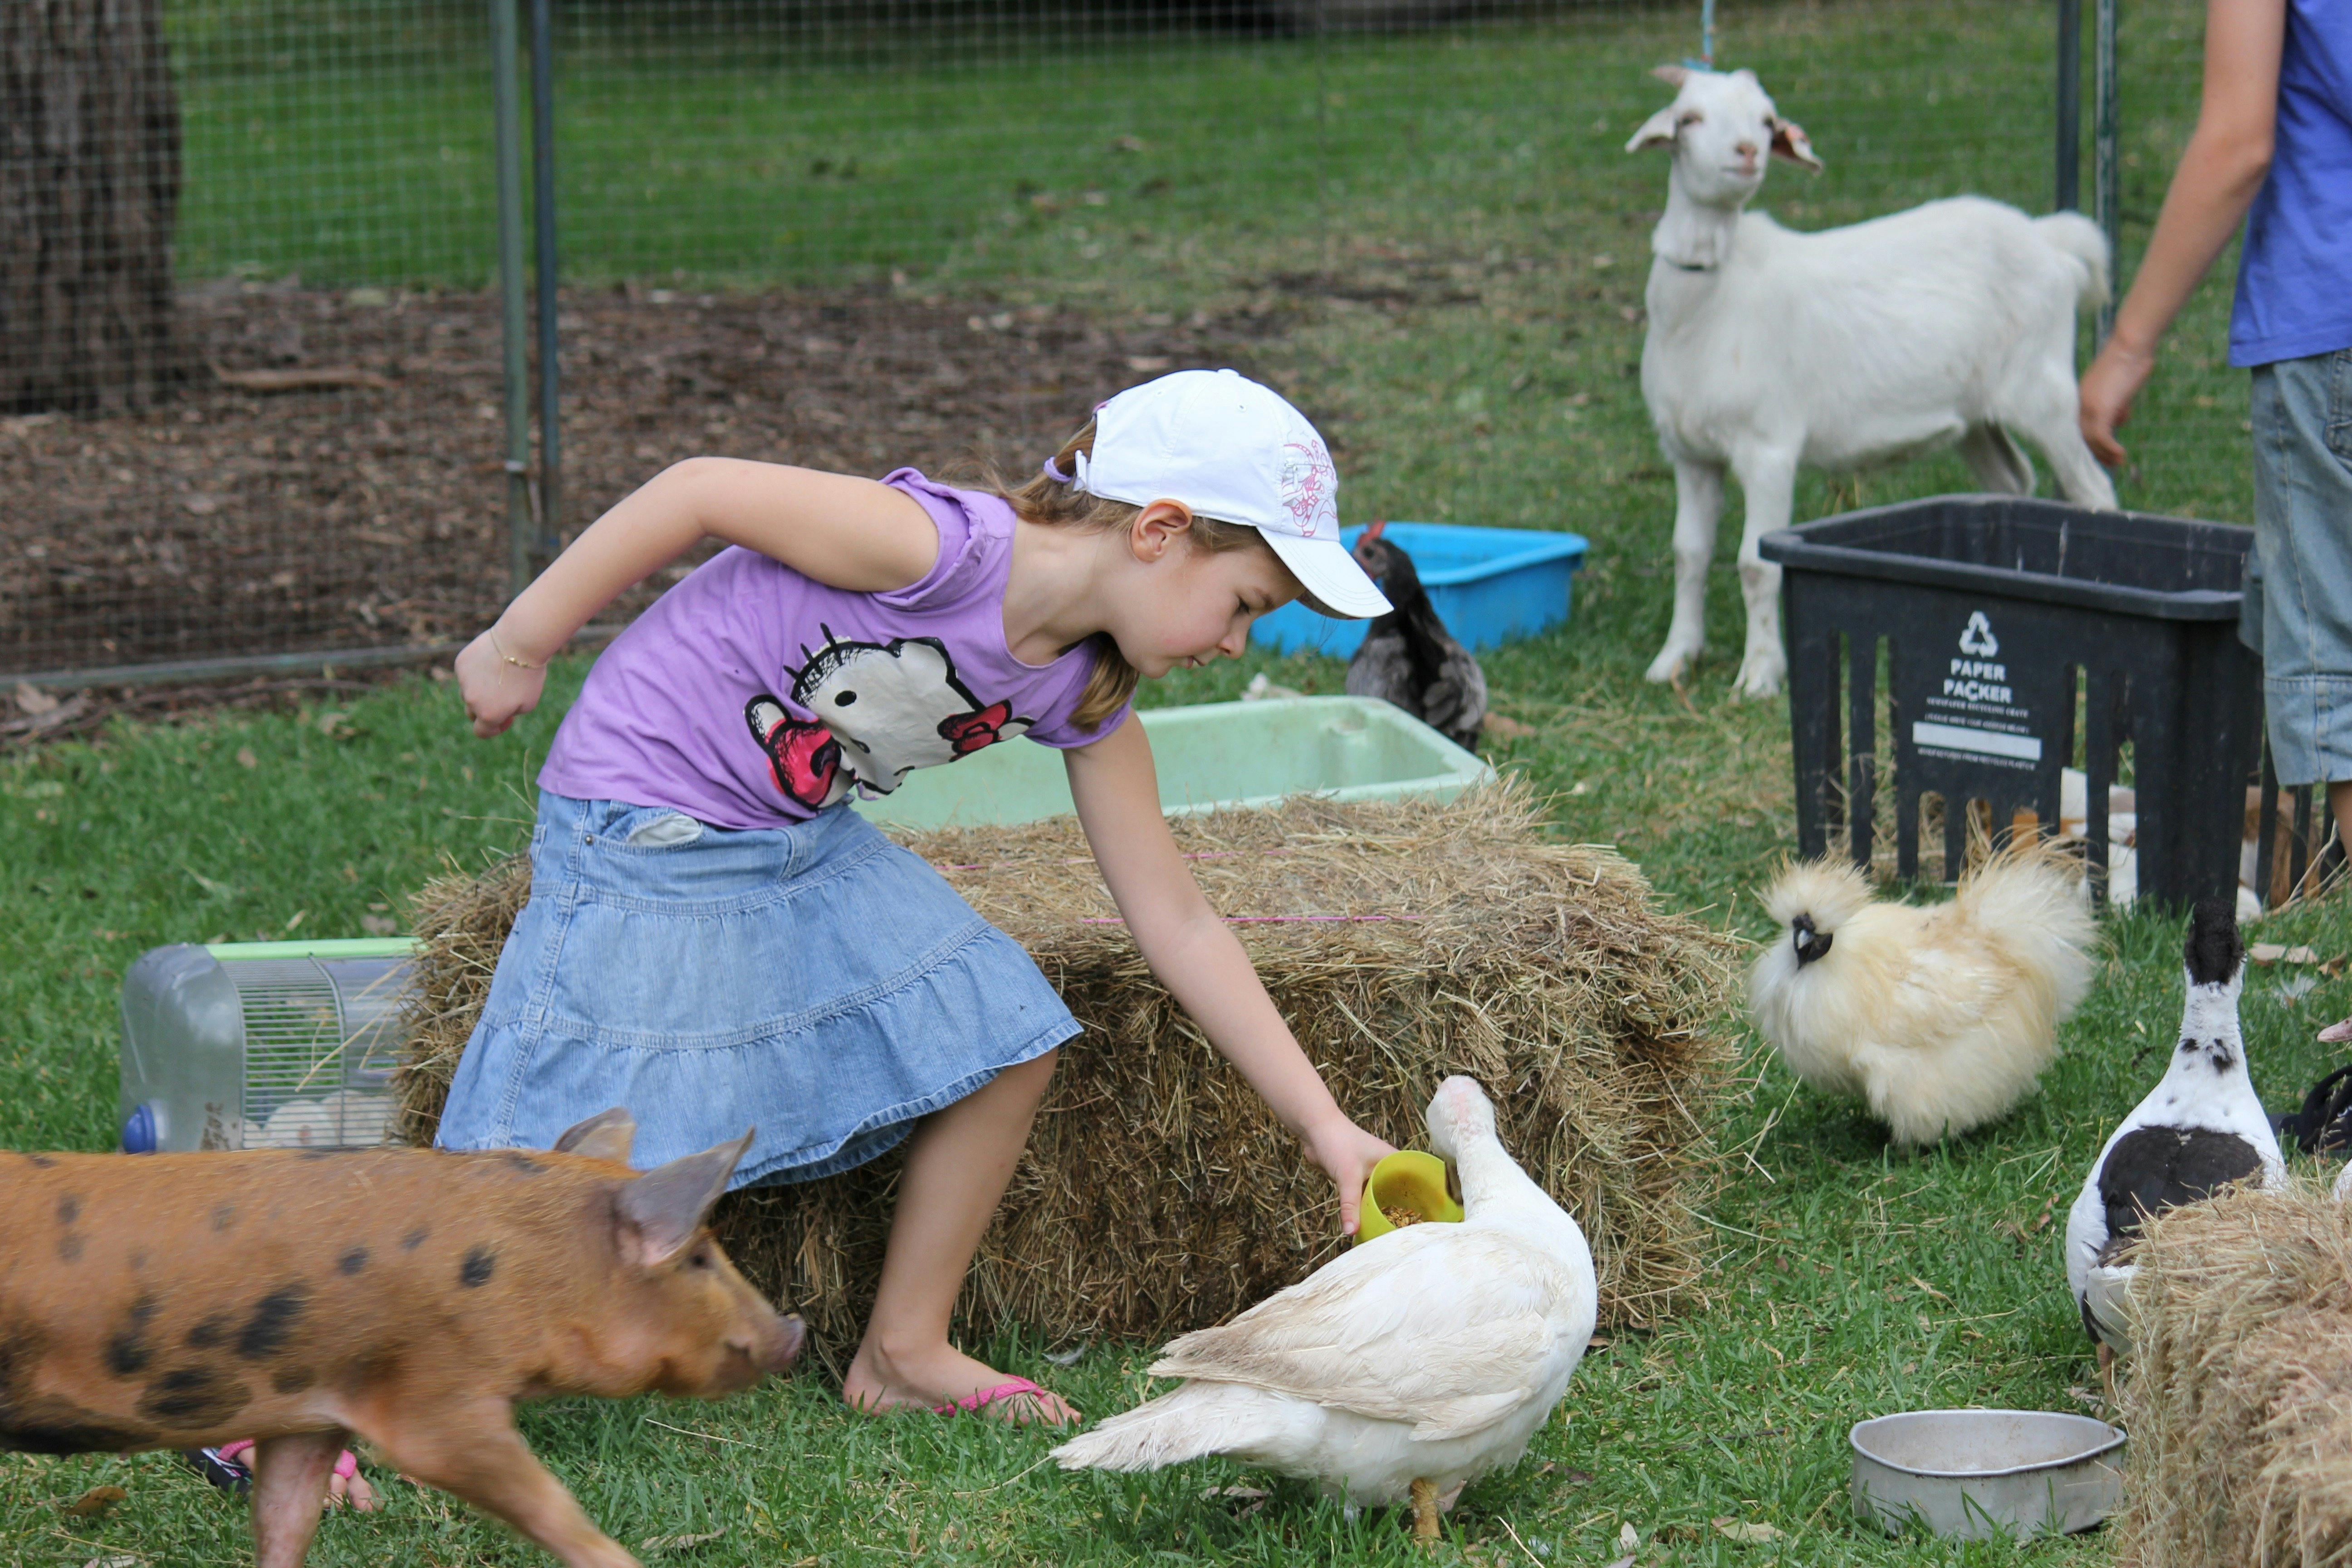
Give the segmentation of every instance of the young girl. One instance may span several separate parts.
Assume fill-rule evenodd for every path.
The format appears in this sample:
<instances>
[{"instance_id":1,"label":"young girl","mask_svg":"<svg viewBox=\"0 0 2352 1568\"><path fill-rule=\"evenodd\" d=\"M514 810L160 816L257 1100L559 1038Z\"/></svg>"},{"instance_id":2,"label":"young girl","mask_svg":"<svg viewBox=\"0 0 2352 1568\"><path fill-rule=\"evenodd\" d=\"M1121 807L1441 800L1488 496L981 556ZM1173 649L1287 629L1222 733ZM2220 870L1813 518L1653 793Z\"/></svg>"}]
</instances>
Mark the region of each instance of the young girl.
<instances>
[{"instance_id":1,"label":"young girl","mask_svg":"<svg viewBox=\"0 0 2352 1568\"><path fill-rule=\"evenodd\" d=\"M1074 1418L1060 1398L958 1352L948 1342L950 1308L1024 1142L1059 1045L1081 1028L1022 948L981 920L925 862L891 844L846 805L855 793L889 794L908 773L1020 735L1063 750L1078 816L1117 904L1150 966L1336 1183L1349 1229L1370 1165L1391 1148L1343 1114L1183 864L1161 816L1150 751L1129 702L1137 679L1241 653L1253 618L1304 594L1325 613L1368 617L1388 606L1337 539L1336 478L1324 444L1306 419L1274 392L1227 371L1174 374L1112 398L1035 478L1009 495L945 488L905 468L877 481L746 461L695 458L668 469L595 521L456 662L476 733L495 736L540 700L546 661L609 600L708 537L731 544L649 607L596 661L542 768L531 888L452 1087L439 1136L444 1147L545 1147L571 1122L617 1103L638 1119L637 1162L648 1166L757 1129L735 1184L811 1180L909 1143L877 1302L843 1389L855 1407L984 1410L1015 1420Z\"/></svg>"}]
</instances>

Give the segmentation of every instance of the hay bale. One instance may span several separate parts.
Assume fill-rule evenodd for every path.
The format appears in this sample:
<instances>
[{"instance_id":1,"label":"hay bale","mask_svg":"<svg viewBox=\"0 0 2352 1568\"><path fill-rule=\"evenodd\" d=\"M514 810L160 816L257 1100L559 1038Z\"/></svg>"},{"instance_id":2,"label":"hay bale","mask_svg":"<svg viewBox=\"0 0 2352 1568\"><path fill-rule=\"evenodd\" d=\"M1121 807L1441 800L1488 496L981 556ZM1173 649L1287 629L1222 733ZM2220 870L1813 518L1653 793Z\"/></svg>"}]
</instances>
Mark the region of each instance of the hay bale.
<instances>
[{"instance_id":1,"label":"hay bale","mask_svg":"<svg viewBox=\"0 0 2352 1568\"><path fill-rule=\"evenodd\" d=\"M2143 1237L2133 1289L2137 1350L2121 1396L2123 1423L2130 1433L2121 1559L2142 1568L2345 1568L2352 1563L2352 1210L2302 1181L2279 1193L2240 1190L2158 1216Z\"/></svg>"},{"instance_id":2,"label":"hay bale","mask_svg":"<svg viewBox=\"0 0 2352 1568\"><path fill-rule=\"evenodd\" d=\"M1577 1217L1593 1244L1605 1323L1649 1326L1677 1309L1698 1274L1703 1248L1695 1212L1717 1170L1710 1135L1733 1054L1715 1030L1731 975L1732 940L1693 921L1659 912L1639 871L1610 850L1546 841L1537 804L1524 785L1505 783L1446 802L1339 804L1310 798L1171 822L1211 903L1227 915L1277 1005L1351 1116L1400 1145L1425 1139L1419 1116L1437 1081L1457 1069L1478 1078L1496 1100L1505 1142ZM1153 980L1122 926L1074 818L1028 826L907 836L980 912L1025 945L1087 1030L1064 1051L1026 1152L971 1272L961 1310L969 1323L1016 1321L1058 1340L1101 1336L1158 1339L1215 1322L1302 1277L1340 1247L1328 1182ZM797 1306L833 1347L855 1342L878 1273L898 1164L891 1157L833 1179L734 1194L719 1212L725 1244L763 1289ZM412 1137L426 1137L521 889L513 864L478 879L444 879L419 896L415 925L428 952L414 1063L404 1079Z\"/></svg>"},{"instance_id":3,"label":"hay bale","mask_svg":"<svg viewBox=\"0 0 2352 1568\"><path fill-rule=\"evenodd\" d=\"M411 928L417 943L415 977L407 997L408 1055L396 1079L398 1100L394 1120L397 1136L418 1147L431 1144L459 1057L486 1003L498 960L509 932L530 894L530 868L527 853L498 859L478 875L456 868L426 883L411 900Z\"/></svg>"}]
</instances>

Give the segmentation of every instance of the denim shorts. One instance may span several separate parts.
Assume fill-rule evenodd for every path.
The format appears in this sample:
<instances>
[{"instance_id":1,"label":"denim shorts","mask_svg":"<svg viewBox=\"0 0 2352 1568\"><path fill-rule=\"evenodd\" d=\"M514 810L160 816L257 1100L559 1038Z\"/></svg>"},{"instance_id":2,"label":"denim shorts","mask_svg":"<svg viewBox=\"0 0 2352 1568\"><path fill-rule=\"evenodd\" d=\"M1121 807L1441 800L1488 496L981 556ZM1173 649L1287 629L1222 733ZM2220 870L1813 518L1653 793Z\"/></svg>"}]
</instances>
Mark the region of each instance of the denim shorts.
<instances>
[{"instance_id":1,"label":"denim shorts","mask_svg":"<svg viewBox=\"0 0 2352 1568\"><path fill-rule=\"evenodd\" d=\"M2256 540L2250 561L2241 637L2262 655L2269 739L2280 783L2288 786L2352 779L2352 348L2257 367L2252 371L2251 418L2254 449Z\"/></svg>"},{"instance_id":2,"label":"denim shorts","mask_svg":"<svg viewBox=\"0 0 2352 1568\"><path fill-rule=\"evenodd\" d=\"M644 1169L757 1130L731 1185L801 1181L852 1168L897 1145L919 1118L976 1091L1004 1068L1045 1054L1081 1028L1024 950L975 913L929 864L888 840L845 803L802 822L766 830L720 830L672 810L542 795L531 846L532 891L502 951L484 1011L462 1058L437 1134L443 1148L548 1147L569 1126L613 1105L627 1108L639 1124L632 1163Z\"/></svg>"}]
</instances>

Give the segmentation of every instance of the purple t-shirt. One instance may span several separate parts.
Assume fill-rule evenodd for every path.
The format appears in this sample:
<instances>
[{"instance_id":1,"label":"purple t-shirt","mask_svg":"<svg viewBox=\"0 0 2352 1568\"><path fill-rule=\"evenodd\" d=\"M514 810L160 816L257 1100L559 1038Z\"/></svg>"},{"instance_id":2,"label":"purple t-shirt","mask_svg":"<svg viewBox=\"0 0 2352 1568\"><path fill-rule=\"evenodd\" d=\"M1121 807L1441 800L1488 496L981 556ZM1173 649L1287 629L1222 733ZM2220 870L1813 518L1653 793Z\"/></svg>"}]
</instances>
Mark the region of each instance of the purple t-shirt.
<instances>
[{"instance_id":1,"label":"purple t-shirt","mask_svg":"<svg viewBox=\"0 0 2352 1568\"><path fill-rule=\"evenodd\" d=\"M889 794L911 769L951 762L1001 740L1021 735L1056 747L1080 746L1110 732L1126 717L1125 708L1090 729L1071 721L1096 658L1091 647L1074 647L1042 668L1019 662L1006 647L1002 613L1011 566L1014 513L999 496L939 486L909 468L884 479L920 503L940 530L939 559L924 578L901 590L871 594L829 587L749 548L728 548L667 592L607 647L561 726L538 782L555 795L671 808L721 828L755 829L807 817L862 787L867 795Z\"/></svg>"}]
</instances>

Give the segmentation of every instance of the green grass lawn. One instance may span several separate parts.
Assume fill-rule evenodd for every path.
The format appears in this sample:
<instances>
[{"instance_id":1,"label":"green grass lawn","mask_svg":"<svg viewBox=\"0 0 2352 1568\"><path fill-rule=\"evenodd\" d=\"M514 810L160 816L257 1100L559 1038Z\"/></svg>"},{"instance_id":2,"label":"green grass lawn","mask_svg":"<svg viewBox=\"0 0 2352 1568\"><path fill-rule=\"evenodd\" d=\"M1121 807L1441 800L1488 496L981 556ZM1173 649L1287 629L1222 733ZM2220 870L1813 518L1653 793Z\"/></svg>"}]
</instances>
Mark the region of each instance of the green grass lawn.
<instances>
[{"instance_id":1,"label":"green grass lawn","mask_svg":"<svg viewBox=\"0 0 2352 1568\"><path fill-rule=\"evenodd\" d=\"M567 251L583 281L683 269L702 283L772 284L902 267L918 290L1074 303L1108 316L1257 306L1287 327L1267 361L1339 446L1349 513L1577 529L1594 542L1571 625L1486 661L1497 708L1535 728L1489 752L1551 794L1560 835L1621 846L1673 906L1759 936L1753 892L1793 840L1785 705L1729 699L1741 615L1726 543L1710 605L1712 647L1686 700L1639 679L1666 625L1671 489L1634 389L1640 290L1664 166L1618 149L1664 92L1643 68L1690 48L1691 17L1664 9L1338 43L1193 40L1156 49L1128 71L1115 50L912 64L816 78L758 50L631 71L579 45L566 125ZM1895 1156L1853 1110L1803 1091L1754 1044L1721 1132L1732 1175L1707 1216L1720 1247L1705 1311L1594 1352L1526 1464L1468 1492L1440 1561L1604 1563L1631 1523L1646 1563L2101 1563L2106 1539L1967 1547L1882 1538L1855 1524L1845 1499L1847 1425L1871 1414L1943 1404L2077 1409L2095 1375L2061 1282L2062 1215L2105 1133L2158 1073L2179 1012L2179 923L2136 915L2111 922L2112 953L2041 1095L2000 1126L1916 1157ZM121 973L161 942L359 932L436 872L516 845L572 660L547 710L491 743L467 737L451 688L423 678L294 715L225 714L0 759L0 1146L111 1147ZM646 1557L707 1563L1425 1562L1385 1515L1354 1521L1287 1482L1262 1500L1210 1493L1265 1480L1218 1463L1139 1479L1066 1478L1042 1462L1047 1438L974 1422L851 1417L814 1376L719 1405L556 1403L527 1417L533 1446L625 1542L710 1535ZM479 90L441 74L265 83L283 48L350 49L347 6L312 38L278 23L243 33L243 73L189 81L190 263L366 280L369 235L407 235L396 282L479 279L479 268L404 215L430 209L456 234L483 224ZM1843 221L1961 189L2044 205L2049 34L2042 6L1900 4L1726 8L1725 59L1755 66L1830 163L1816 181L1776 170L1764 202L1800 227ZM234 1563L247 1551L242 1514L164 1458L0 1459L0 1563ZM2240 379L2220 363L2225 288L2200 295L2137 421L2126 504L2242 521L2249 506ZM2127 250L2139 243L2193 109L2199 8L2153 0L2126 8ZM328 1521L314 1563L544 1561L436 1496L394 1485L385 1515ZM2327 1065L2314 1030L2352 1008L2343 979L2290 1005L2258 974L2244 1014L2258 1085L2281 1108ZM1066 1369L1018 1339L993 1352L1103 1414L1139 1395L1148 1345L1095 1345ZM1949 458L1799 491L1800 515L1961 487ZM1252 658L1161 683L1150 701L1229 698L1259 668L1290 685L1336 690L1336 662ZM2342 900L2266 921L2264 937L2352 952L2352 914ZM108 1481L131 1495L103 1521L69 1522L57 1506ZM1715 1519L1773 1525L1777 1541L1738 1544ZM177 13L232 35L237 6Z\"/></svg>"},{"instance_id":2,"label":"green grass lawn","mask_svg":"<svg viewBox=\"0 0 2352 1568\"><path fill-rule=\"evenodd\" d=\"M2159 1072L2179 1014L2179 923L2137 915L2110 922L2113 952L2041 1095L1997 1128L1916 1157L1895 1156L1855 1111L1804 1091L1753 1045L1723 1131L1732 1177L1707 1215L1719 1245L1706 1309L1654 1335L1620 1334L1590 1358L1524 1467L1473 1489L1451 1524L1465 1561L1524 1561L1510 1531L1559 1563L1608 1562L1622 1523L1660 1541L1643 1562L1889 1563L2103 1561L2104 1538L1969 1548L1885 1540L1854 1524L1845 1499L1845 1426L1873 1413L1952 1404L2078 1409L2095 1377L2063 1286L2057 1248L2063 1211L2105 1133ZM328 710L120 730L0 766L0 1144L98 1149L111 1143L119 976L136 952L164 941L350 933L450 859L466 865L521 837L531 773L581 664L562 668L555 703L495 742L467 738L450 686L419 678ZM528 1416L530 1439L605 1525L628 1542L724 1531L692 1552L709 1564L903 1561L1057 1563L1424 1561L1384 1516L1349 1521L1301 1488L1277 1483L1265 1501L1203 1494L1264 1479L1219 1463L1140 1479L1066 1478L1041 1461L1047 1439L973 1422L853 1417L809 1375L720 1405L556 1403ZM1639 681L1656 585L1630 573L1584 581L1574 624L1489 661L1498 701L1538 731L1493 752L1555 793L1562 833L1625 846L1673 904L1761 935L1749 893L1790 839L1783 708L1731 701L1717 670L1687 705ZM247 1548L240 1512L161 1457L0 1460L0 1560L43 1565L101 1559L234 1563ZM314 1562L528 1562L530 1553L439 1498L395 1485L384 1516L329 1521ZM2335 980L2292 1006L2258 973L2244 1014L2259 1084L2282 1106L2326 1065L2314 1030L2352 1006L2352 984ZM1101 1414L1138 1397L1148 1345L1095 1345L1066 1370L1016 1339L994 1352ZM1155 702L1230 696L1253 670L1332 689L1336 662L1258 657L1157 687ZM2264 922L2264 937L2352 952L2352 914L2341 900ZM131 1497L100 1524L68 1524L56 1506L110 1481ZM1774 1525L1785 1540L1743 1546L1713 1531L1715 1518Z\"/></svg>"}]
</instances>

